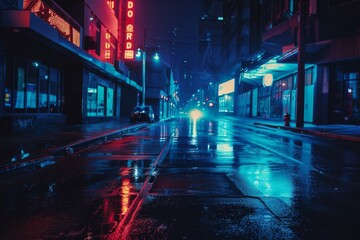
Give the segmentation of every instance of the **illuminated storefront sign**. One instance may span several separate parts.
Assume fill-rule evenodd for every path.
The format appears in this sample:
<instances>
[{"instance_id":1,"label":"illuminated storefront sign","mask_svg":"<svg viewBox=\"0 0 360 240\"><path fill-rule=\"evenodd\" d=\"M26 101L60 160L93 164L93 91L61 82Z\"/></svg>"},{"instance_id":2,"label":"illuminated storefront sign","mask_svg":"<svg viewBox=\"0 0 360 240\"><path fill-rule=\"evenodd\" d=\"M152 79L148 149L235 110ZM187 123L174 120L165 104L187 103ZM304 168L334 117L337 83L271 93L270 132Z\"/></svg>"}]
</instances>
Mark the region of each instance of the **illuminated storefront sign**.
<instances>
[{"instance_id":1,"label":"illuminated storefront sign","mask_svg":"<svg viewBox=\"0 0 360 240\"><path fill-rule=\"evenodd\" d=\"M124 59L134 59L135 55L135 54L133 46L133 42L134 24L134 1L130 0L128 0L127 4L126 15L126 27L125 31L126 33L125 40L125 44Z\"/></svg>"},{"instance_id":2,"label":"illuminated storefront sign","mask_svg":"<svg viewBox=\"0 0 360 240\"><path fill-rule=\"evenodd\" d=\"M226 94L233 93L235 88L235 79L230 79L232 80L229 80L223 83L219 84L218 95L220 96Z\"/></svg>"},{"instance_id":3,"label":"illuminated storefront sign","mask_svg":"<svg viewBox=\"0 0 360 240\"><path fill-rule=\"evenodd\" d=\"M77 46L80 47L80 25L73 20L66 14L64 14L62 9L55 4L52 4L48 1L41 0L31 1L27 0L22 3L25 10L30 7L30 11L40 18L46 22L59 32L63 37Z\"/></svg>"}]
</instances>

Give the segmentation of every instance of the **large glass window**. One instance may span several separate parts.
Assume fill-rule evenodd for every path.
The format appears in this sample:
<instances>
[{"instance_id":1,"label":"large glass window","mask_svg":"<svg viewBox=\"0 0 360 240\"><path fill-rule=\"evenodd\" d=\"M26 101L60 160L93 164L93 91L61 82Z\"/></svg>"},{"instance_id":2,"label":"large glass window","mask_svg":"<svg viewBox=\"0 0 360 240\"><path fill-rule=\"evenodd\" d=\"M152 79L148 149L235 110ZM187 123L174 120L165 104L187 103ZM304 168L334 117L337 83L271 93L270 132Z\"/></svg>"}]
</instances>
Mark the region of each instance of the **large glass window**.
<instances>
[{"instance_id":1,"label":"large glass window","mask_svg":"<svg viewBox=\"0 0 360 240\"><path fill-rule=\"evenodd\" d=\"M4 89L4 111L6 112L10 112L12 111L13 103L13 86L14 80L15 82L17 78L14 72L14 74L7 75L5 78ZM16 67L11 64L7 64L2 67L6 67L6 72L12 72L10 69ZM12 59L11 60L10 58L6 60L10 63Z\"/></svg>"},{"instance_id":2,"label":"large glass window","mask_svg":"<svg viewBox=\"0 0 360 240\"><path fill-rule=\"evenodd\" d=\"M348 118L360 118L360 102L359 95L358 93L360 89L359 82L358 80L350 80L345 82L345 89L346 93L345 102L345 106L346 114Z\"/></svg>"},{"instance_id":3,"label":"large glass window","mask_svg":"<svg viewBox=\"0 0 360 240\"><path fill-rule=\"evenodd\" d=\"M57 113L59 112L61 108L60 99L60 88L61 90L60 83L60 75L58 69L54 68L50 68L49 88L49 104L50 102L49 108L49 112L52 113Z\"/></svg>"},{"instance_id":4,"label":"large glass window","mask_svg":"<svg viewBox=\"0 0 360 240\"><path fill-rule=\"evenodd\" d=\"M335 80L332 84L330 97L331 95L331 121L334 122L351 121L360 122L360 100L359 96L360 86L360 72L353 71L352 69L343 69L340 66L335 73Z\"/></svg>"},{"instance_id":5,"label":"large glass window","mask_svg":"<svg viewBox=\"0 0 360 240\"><path fill-rule=\"evenodd\" d=\"M87 116L97 116L97 80L93 74L89 74L89 78L87 94Z\"/></svg>"},{"instance_id":6,"label":"large glass window","mask_svg":"<svg viewBox=\"0 0 360 240\"><path fill-rule=\"evenodd\" d=\"M48 70L46 67L42 66L39 69L39 112L43 112L44 113L49 111L48 107L49 107L48 97L49 89L49 79Z\"/></svg>"},{"instance_id":7,"label":"large glass window","mask_svg":"<svg viewBox=\"0 0 360 240\"><path fill-rule=\"evenodd\" d=\"M14 112L19 113L60 113L59 103L61 91L61 81L59 69L55 68L30 60L30 59L26 61L24 58L14 57L14 63L8 75L5 85L5 108L8 113Z\"/></svg>"},{"instance_id":8,"label":"large glass window","mask_svg":"<svg viewBox=\"0 0 360 240\"><path fill-rule=\"evenodd\" d=\"M15 84L14 94L15 110L22 112L24 111L25 103L25 71L24 67L26 67L20 64L16 66L15 71L16 80Z\"/></svg>"},{"instance_id":9,"label":"large glass window","mask_svg":"<svg viewBox=\"0 0 360 240\"><path fill-rule=\"evenodd\" d=\"M113 85L107 81L100 78L96 74L89 73L89 78L87 94L87 116L92 117L98 117L113 116L114 112L114 92Z\"/></svg>"},{"instance_id":10,"label":"large glass window","mask_svg":"<svg viewBox=\"0 0 360 240\"><path fill-rule=\"evenodd\" d=\"M219 112L234 112L234 103L233 94L224 94L226 95L219 96Z\"/></svg>"},{"instance_id":11,"label":"large glass window","mask_svg":"<svg viewBox=\"0 0 360 240\"><path fill-rule=\"evenodd\" d=\"M106 116L113 116L113 97L114 93L113 95L114 90L110 88L107 88L107 92L106 107Z\"/></svg>"},{"instance_id":12,"label":"large glass window","mask_svg":"<svg viewBox=\"0 0 360 240\"><path fill-rule=\"evenodd\" d=\"M271 117L276 118L282 118L284 113L283 112L284 108L283 103L284 105L284 92L289 95L289 91L286 90L291 90L291 89L293 85L293 78L294 77L290 76L283 79L279 80L275 82L274 83L272 87L273 92L271 100Z\"/></svg>"},{"instance_id":13,"label":"large glass window","mask_svg":"<svg viewBox=\"0 0 360 240\"><path fill-rule=\"evenodd\" d=\"M92 87L88 87L87 100L87 116L96 116L97 106L97 88Z\"/></svg>"},{"instance_id":14,"label":"large glass window","mask_svg":"<svg viewBox=\"0 0 360 240\"><path fill-rule=\"evenodd\" d=\"M267 87L261 86L258 90L258 107L257 116L261 116L262 118L266 118L266 119L270 117L270 101L271 87Z\"/></svg>"},{"instance_id":15,"label":"large glass window","mask_svg":"<svg viewBox=\"0 0 360 240\"><path fill-rule=\"evenodd\" d=\"M309 68L311 69L307 69L305 72L305 85L313 85L314 81L313 80L313 68Z\"/></svg>"},{"instance_id":16,"label":"large glass window","mask_svg":"<svg viewBox=\"0 0 360 240\"><path fill-rule=\"evenodd\" d=\"M37 62L31 62L33 63L29 64L28 71L26 86L26 104L28 112L36 112L37 102L37 92L39 67L39 63Z\"/></svg>"},{"instance_id":17,"label":"large glass window","mask_svg":"<svg viewBox=\"0 0 360 240\"><path fill-rule=\"evenodd\" d=\"M98 86L97 93L98 91L97 98L97 116L104 116L105 114L104 110L105 104L105 88L103 86L99 85Z\"/></svg>"}]
</instances>

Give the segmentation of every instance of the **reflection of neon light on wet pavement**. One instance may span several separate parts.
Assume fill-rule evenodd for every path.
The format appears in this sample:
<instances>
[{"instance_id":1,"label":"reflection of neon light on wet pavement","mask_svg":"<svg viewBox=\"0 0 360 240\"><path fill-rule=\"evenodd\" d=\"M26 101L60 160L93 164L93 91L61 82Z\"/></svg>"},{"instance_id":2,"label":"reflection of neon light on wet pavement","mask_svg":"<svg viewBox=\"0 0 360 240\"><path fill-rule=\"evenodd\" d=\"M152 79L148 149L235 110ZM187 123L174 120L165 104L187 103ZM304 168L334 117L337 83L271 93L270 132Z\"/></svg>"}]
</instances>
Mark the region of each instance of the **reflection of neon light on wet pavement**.
<instances>
[{"instance_id":1,"label":"reflection of neon light on wet pavement","mask_svg":"<svg viewBox=\"0 0 360 240\"><path fill-rule=\"evenodd\" d=\"M294 188L293 184L291 180L291 176L286 175L282 172L277 171L265 166L244 166L240 168L240 174L247 178L252 185L260 192L267 197L277 197L282 199L286 203L290 205L293 200L294 196Z\"/></svg>"},{"instance_id":2,"label":"reflection of neon light on wet pavement","mask_svg":"<svg viewBox=\"0 0 360 240\"><path fill-rule=\"evenodd\" d=\"M121 215L125 215L129 208L130 203L129 199L130 195L131 184L129 179L125 178L122 182L121 193Z\"/></svg>"},{"instance_id":3,"label":"reflection of neon light on wet pavement","mask_svg":"<svg viewBox=\"0 0 360 240\"><path fill-rule=\"evenodd\" d=\"M190 131L189 130L190 135L192 138L191 142L192 144L196 144L197 142L197 138L196 140L197 134L197 120L195 119L193 119L191 126L189 129Z\"/></svg>"}]
</instances>

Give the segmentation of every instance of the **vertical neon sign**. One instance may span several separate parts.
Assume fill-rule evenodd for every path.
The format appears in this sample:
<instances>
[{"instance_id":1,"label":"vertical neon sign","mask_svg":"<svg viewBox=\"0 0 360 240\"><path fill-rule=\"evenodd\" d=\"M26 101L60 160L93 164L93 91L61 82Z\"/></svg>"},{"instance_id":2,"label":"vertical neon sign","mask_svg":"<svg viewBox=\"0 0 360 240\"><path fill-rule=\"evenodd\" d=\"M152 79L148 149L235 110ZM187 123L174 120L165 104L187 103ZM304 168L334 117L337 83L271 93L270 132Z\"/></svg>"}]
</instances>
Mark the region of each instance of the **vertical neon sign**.
<instances>
[{"instance_id":1,"label":"vertical neon sign","mask_svg":"<svg viewBox=\"0 0 360 240\"><path fill-rule=\"evenodd\" d=\"M133 0L129 0L127 1L126 18L126 24L125 35L126 33L125 40L125 44L124 59L134 59L135 55L134 52L133 43L134 23L134 2Z\"/></svg>"}]
</instances>

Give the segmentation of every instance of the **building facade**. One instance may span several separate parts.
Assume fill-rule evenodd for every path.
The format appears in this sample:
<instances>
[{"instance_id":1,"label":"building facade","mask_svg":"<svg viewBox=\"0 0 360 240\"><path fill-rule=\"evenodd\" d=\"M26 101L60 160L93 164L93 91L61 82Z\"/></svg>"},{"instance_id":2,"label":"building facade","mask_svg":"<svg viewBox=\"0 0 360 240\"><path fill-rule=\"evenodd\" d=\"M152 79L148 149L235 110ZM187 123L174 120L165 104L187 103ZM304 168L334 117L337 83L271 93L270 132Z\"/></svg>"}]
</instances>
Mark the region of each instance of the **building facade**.
<instances>
[{"instance_id":1,"label":"building facade","mask_svg":"<svg viewBox=\"0 0 360 240\"><path fill-rule=\"evenodd\" d=\"M304 86L304 121L318 124L327 123L341 123L360 124L359 78L360 70L360 29L360 19L356 17L360 10L360 1L318 1L314 0L290 1L263 1L263 40L264 44L280 46L281 54L275 56L277 64L287 67L302 61L305 63ZM296 116L296 108L297 80L299 76L297 69L289 67L289 69L275 79L274 84L269 90L271 96L270 107L266 111L273 117L278 118L289 111L294 120ZM303 5L304 23L304 39L302 43L299 39L300 24L298 20L301 5ZM300 43L305 48L304 53L299 57L299 49ZM260 109L261 101L255 109ZM264 90L259 87L258 93Z\"/></svg>"},{"instance_id":2,"label":"building facade","mask_svg":"<svg viewBox=\"0 0 360 240\"><path fill-rule=\"evenodd\" d=\"M8 0L0 2L0 29L1 33L0 42L0 115L2 131L14 131L28 129L33 129L40 125L60 125L68 123L75 124L116 119L123 115L128 117L131 107L136 105L137 93L141 90L141 86L135 81L129 78L130 74L121 56L123 39L122 30L121 15L125 0L108 1L86 0L82 1L52 0ZM122 98L127 98L127 105L121 105Z\"/></svg>"},{"instance_id":3,"label":"building facade","mask_svg":"<svg viewBox=\"0 0 360 240\"><path fill-rule=\"evenodd\" d=\"M202 56L201 68L208 81L204 83L205 89L203 90L213 89L212 93L208 95L217 97L214 99L209 99L211 105L214 103L219 112L236 113L243 103L237 101L236 92L240 89L248 89L247 83L243 81L239 83L239 77L243 64L247 58L258 51L261 45L261 40L260 1L242 0L202 0L203 15L200 21L200 52ZM229 86L228 81L235 84L232 88L225 91L221 89L224 86Z\"/></svg>"},{"instance_id":4,"label":"building facade","mask_svg":"<svg viewBox=\"0 0 360 240\"><path fill-rule=\"evenodd\" d=\"M234 111L235 115L273 119L283 119L284 114L289 113L294 121L300 108L304 122L318 124L339 123L360 124L360 118L359 112L360 106L359 94L360 54L359 44L360 34L360 20L357 16L360 11L360 1L356 0L335 1L331 0L322 1L312 0L291 0L277 1L273 0L253 1L239 1L223 0L222 9L217 14L222 14L223 21L221 54L216 55L227 66L221 70L227 77L218 83L225 82L233 78L235 79L233 98ZM303 21L300 26L299 18L301 12ZM304 29L303 33L299 39L300 29ZM298 62L301 61L303 68L299 68ZM212 1L208 1L219 5L219 1ZM299 56L299 45L303 50Z\"/></svg>"},{"instance_id":5,"label":"building facade","mask_svg":"<svg viewBox=\"0 0 360 240\"><path fill-rule=\"evenodd\" d=\"M157 120L161 120L175 116L178 114L177 108L178 110L179 99L177 91L178 87L175 83L172 69L162 64L153 63L148 67L152 70L147 75L146 98L146 104L153 106L156 121Z\"/></svg>"}]
</instances>

